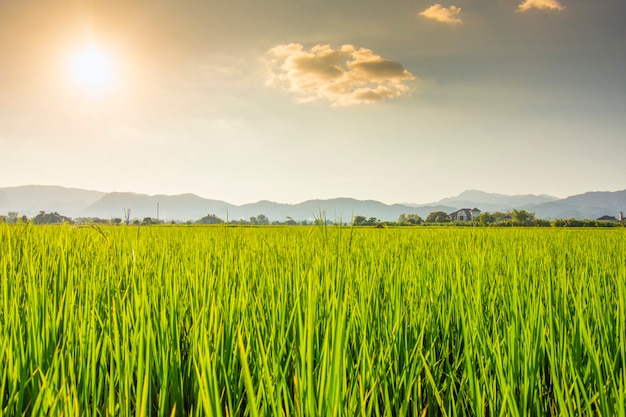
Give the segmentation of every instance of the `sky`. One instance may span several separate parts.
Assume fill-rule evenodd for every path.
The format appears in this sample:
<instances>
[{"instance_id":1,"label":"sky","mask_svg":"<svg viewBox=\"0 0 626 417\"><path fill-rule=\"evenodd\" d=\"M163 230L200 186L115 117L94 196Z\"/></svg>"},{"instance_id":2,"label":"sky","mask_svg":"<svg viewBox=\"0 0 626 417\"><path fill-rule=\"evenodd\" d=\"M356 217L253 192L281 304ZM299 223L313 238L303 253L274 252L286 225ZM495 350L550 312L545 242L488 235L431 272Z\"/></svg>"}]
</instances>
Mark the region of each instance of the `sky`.
<instances>
[{"instance_id":1,"label":"sky","mask_svg":"<svg viewBox=\"0 0 626 417\"><path fill-rule=\"evenodd\" d=\"M331 1L280 0L221 2L206 0L0 0L0 187L36 184L151 194L192 194L237 204L268 200L290 204L320 198L348 197L394 203L428 203L472 189L505 194L545 194L561 197L592 191L618 191L626 188L626 5L625 0L455 0L451 2L355 0Z\"/></svg>"}]
</instances>

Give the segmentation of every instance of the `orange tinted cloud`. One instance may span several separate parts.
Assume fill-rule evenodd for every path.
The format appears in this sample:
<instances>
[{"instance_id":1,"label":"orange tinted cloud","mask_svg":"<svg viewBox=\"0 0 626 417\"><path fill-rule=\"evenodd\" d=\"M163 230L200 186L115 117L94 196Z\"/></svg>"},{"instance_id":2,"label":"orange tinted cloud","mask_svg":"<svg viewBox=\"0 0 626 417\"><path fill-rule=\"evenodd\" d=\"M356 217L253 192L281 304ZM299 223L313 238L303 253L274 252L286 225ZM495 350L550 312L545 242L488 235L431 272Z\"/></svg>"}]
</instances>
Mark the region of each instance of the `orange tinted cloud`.
<instances>
[{"instance_id":1,"label":"orange tinted cloud","mask_svg":"<svg viewBox=\"0 0 626 417\"><path fill-rule=\"evenodd\" d=\"M462 20L458 17L461 11L461 8L454 6L444 7L440 4L435 4L418 14L429 19L430 19L445 23L454 24L462 23Z\"/></svg>"},{"instance_id":2,"label":"orange tinted cloud","mask_svg":"<svg viewBox=\"0 0 626 417\"><path fill-rule=\"evenodd\" d=\"M532 9L532 8L541 9L563 10L564 8L559 2L558 0L526 0L518 6L518 11L526 11Z\"/></svg>"},{"instance_id":3,"label":"orange tinted cloud","mask_svg":"<svg viewBox=\"0 0 626 417\"><path fill-rule=\"evenodd\" d=\"M268 51L269 76L268 84L280 86L298 95L300 102L310 102L320 100L330 101L333 106L347 106L359 104L380 102L386 99L402 96L410 92L410 87L405 83L416 78L399 63L384 58L365 48L358 49L351 45L344 45L336 49L328 45L316 45L307 51L301 44L281 44Z\"/></svg>"}]
</instances>

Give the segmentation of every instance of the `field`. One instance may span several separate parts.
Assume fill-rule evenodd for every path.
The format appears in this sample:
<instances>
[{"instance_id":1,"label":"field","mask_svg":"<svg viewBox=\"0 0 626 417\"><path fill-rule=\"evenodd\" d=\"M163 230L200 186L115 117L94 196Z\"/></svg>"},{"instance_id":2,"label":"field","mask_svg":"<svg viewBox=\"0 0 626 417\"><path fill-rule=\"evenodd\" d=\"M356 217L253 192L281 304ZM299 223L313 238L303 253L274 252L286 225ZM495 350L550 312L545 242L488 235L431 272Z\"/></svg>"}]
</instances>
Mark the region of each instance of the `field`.
<instances>
[{"instance_id":1,"label":"field","mask_svg":"<svg viewBox=\"0 0 626 417\"><path fill-rule=\"evenodd\" d=\"M133 415L292 416L547 415L626 415L626 233L624 229L440 228L232 227L93 227L0 225L0 415Z\"/></svg>"}]
</instances>

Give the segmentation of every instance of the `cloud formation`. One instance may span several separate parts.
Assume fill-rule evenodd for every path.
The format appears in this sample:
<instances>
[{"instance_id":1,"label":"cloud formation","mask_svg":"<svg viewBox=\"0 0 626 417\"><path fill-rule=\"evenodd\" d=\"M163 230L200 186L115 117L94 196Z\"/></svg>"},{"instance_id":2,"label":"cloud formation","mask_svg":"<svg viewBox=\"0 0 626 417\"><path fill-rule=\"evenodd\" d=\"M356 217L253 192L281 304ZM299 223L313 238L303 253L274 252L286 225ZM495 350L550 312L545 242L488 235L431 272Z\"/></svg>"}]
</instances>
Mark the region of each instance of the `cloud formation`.
<instances>
[{"instance_id":1,"label":"cloud formation","mask_svg":"<svg viewBox=\"0 0 626 417\"><path fill-rule=\"evenodd\" d=\"M297 94L300 102L310 102L320 100L329 100L333 106L347 106L359 104L380 102L386 99L402 96L410 92L410 87L405 83L416 78L398 62L385 59L368 49L345 45L335 49L328 45L316 45L308 51L299 43L277 45L268 51L269 80L267 84L280 86Z\"/></svg>"},{"instance_id":2,"label":"cloud formation","mask_svg":"<svg viewBox=\"0 0 626 417\"><path fill-rule=\"evenodd\" d=\"M421 16L441 22L445 23L454 24L462 23L462 20L458 17L461 11L461 8L455 6L451 6L447 8L442 6L441 4L436 4L419 13L420 17Z\"/></svg>"},{"instance_id":3,"label":"cloud formation","mask_svg":"<svg viewBox=\"0 0 626 417\"><path fill-rule=\"evenodd\" d=\"M541 9L563 10L564 8L559 2L558 0L526 0L518 6L518 11L526 11L532 9L532 8Z\"/></svg>"}]
</instances>

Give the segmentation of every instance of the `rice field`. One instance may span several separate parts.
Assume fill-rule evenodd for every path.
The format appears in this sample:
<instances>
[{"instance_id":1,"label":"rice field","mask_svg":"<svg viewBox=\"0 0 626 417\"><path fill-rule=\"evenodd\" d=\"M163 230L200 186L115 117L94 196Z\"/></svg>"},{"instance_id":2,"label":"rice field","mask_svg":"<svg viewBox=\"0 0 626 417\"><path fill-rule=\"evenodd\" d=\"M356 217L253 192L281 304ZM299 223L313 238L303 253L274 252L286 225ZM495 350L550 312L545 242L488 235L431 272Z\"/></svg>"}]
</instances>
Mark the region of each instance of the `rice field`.
<instances>
[{"instance_id":1,"label":"rice field","mask_svg":"<svg viewBox=\"0 0 626 417\"><path fill-rule=\"evenodd\" d=\"M585 415L626 416L626 233L625 229L483 228L215 227L91 227L12 225L0 224L0 415L101 416L258 416Z\"/></svg>"}]
</instances>

